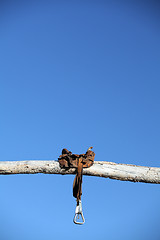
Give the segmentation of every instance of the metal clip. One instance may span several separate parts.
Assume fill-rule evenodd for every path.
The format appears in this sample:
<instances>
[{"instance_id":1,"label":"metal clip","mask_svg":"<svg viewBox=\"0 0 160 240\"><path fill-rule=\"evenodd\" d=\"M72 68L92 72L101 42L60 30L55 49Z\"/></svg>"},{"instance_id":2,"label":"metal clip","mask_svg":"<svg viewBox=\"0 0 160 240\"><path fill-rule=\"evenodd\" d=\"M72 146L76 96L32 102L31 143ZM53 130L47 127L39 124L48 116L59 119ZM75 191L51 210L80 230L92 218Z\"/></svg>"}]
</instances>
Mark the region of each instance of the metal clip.
<instances>
[{"instance_id":1,"label":"metal clip","mask_svg":"<svg viewBox=\"0 0 160 240\"><path fill-rule=\"evenodd\" d=\"M73 221L75 224L81 224L81 225L85 223L85 221L82 210L82 204L80 199L77 203L76 210L75 211L75 215ZM79 217L81 214L82 221L81 222L76 220L80 218Z\"/></svg>"}]
</instances>

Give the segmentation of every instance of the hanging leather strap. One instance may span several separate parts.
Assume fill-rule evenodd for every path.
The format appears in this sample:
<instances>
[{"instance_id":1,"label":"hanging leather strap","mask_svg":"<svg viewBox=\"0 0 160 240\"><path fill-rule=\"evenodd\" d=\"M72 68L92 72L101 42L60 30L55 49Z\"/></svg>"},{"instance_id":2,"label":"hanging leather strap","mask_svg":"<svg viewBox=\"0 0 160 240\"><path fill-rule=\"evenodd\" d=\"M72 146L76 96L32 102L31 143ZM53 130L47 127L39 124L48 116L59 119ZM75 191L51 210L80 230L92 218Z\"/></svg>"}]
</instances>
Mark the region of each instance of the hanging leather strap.
<instances>
[{"instance_id":1,"label":"hanging leather strap","mask_svg":"<svg viewBox=\"0 0 160 240\"><path fill-rule=\"evenodd\" d=\"M82 194L82 184L83 168L87 168L93 165L94 161L95 154L92 150L91 152L92 147L90 147L85 154L79 154L81 155L75 154L71 154L73 153L67 150L68 149L64 149L62 150L62 154L58 159L59 163L61 168L69 169L70 168L76 168L76 175L73 184L73 196L77 199L77 203L74 220L73 219L74 223L79 224L83 224L85 221L82 210L81 196ZM78 221L77 220L77 216L79 220L79 216L80 214L82 218L82 222Z\"/></svg>"},{"instance_id":2,"label":"hanging leather strap","mask_svg":"<svg viewBox=\"0 0 160 240\"><path fill-rule=\"evenodd\" d=\"M77 203L80 199L81 201L82 189L82 178L83 168L82 157L78 159L78 166L77 171L73 184L73 195L76 199L77 197Z\"/></svg>"},{"instance_id":3,"label":"hanging leather strap","mask_svg":"<svg viewBox=\"0 0 160 240\"><path fill-rule=\"evenodd\" d=\"M69 169L70 168L77 168L77 170L75 178L73 184L73 196L78 199L77 200L78 202L81 198L82 192L82 180L83 168L87 168L93 165L94 161L95 154L92 150L91 152L92 147L90 147L85 154L79 154L81 155L76 154L72 154L72 152L66 149L63 149L62 151L62 155L59 156L58 160L61 168Z\"/></svg>"}]
</instances>

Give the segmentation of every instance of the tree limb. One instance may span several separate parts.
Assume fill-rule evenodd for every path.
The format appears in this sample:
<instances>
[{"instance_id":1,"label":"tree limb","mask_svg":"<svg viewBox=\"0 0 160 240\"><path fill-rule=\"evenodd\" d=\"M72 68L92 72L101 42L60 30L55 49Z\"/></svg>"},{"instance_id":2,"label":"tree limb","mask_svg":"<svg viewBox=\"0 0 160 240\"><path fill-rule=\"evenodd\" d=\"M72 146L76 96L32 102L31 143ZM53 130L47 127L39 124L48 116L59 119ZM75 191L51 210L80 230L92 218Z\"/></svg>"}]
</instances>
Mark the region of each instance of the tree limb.
<instances>
[{"instance_id":1,"label":"tree limb","mask_svg":"<svg viewBox=\"0 0 160 240\"><path fill-rule=\"evenodd\" d=\"M83 175L95 176L125 181L139 182L152 183L160 184L160 168L152 167L148 167L132 165L124 164L118 164L111 162L99 161L95 161L93 166L92 167L83 169ZM74 174L76 173L76 169L72 168L67 170L63 169L60 168L59 165L58 161L41 161L37 160L33 161L29 160L30 161L1 161L0 164L0 174L2 175L13 174L34 174L38 173L51 174Z\"/></svg>"}]
</instances>

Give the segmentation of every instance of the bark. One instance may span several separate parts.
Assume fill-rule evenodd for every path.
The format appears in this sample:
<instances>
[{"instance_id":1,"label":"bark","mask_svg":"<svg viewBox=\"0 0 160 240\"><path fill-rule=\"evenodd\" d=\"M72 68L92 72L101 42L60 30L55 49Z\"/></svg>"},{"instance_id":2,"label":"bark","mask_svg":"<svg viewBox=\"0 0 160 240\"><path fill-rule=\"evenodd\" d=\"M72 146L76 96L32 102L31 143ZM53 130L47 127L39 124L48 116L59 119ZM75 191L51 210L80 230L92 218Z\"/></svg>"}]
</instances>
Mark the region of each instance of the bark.
<instances>
[{"instance_id":1,"label":"bark","mask_svg":"<svg viewBox=\"0 0 160 240\"><path fill-rule=\"evenodd\" d=\"M95 161L93 166L92 167L83 169L83 175L95 176L125 181L139 182L152 183L160 184L160 168L152 167L147 167L134 165L122 164L118 164L111 162L99 161ZM0 164L0 174L2 175L13 174L34 174L38 173L51 174L73 174L77 173L75 168L67 169L69 170L59 168L59 164L58 161L40 161L38 160L34 161L28 160L30 161L1 161Z\"/></svg>"}]
</instances>

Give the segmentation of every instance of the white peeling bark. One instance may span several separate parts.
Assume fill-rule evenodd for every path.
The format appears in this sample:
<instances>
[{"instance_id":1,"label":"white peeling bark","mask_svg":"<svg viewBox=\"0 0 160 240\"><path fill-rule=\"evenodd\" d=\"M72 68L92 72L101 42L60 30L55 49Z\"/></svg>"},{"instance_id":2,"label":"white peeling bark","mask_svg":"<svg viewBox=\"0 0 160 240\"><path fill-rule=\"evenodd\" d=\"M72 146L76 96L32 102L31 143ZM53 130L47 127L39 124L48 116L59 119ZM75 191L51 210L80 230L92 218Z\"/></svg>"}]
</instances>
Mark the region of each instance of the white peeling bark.
<instances>
[{"instance_id":1,"label":"white peeling bark","mask_svg":"<svg viewBox=\"0 0 160 240\"><path fill-rule=\"evenodd\" d=\"M124 164L118 164L111 162L100 161L96 161L92 167L83 169L83 175L95 176L126 181L138 182L153 183L160 184L160 168L152 167L148 167L132 165ZM0 174L2 175L13 174L34 174L38 173L51 174L74 174L76 173L76 169L72 168L67 170L63 169L60 168L59 165L58 161L41 161L37 160L33 161L29 160L30 161L1 161L0 164Z\"/></svg>"}]
</instances>

